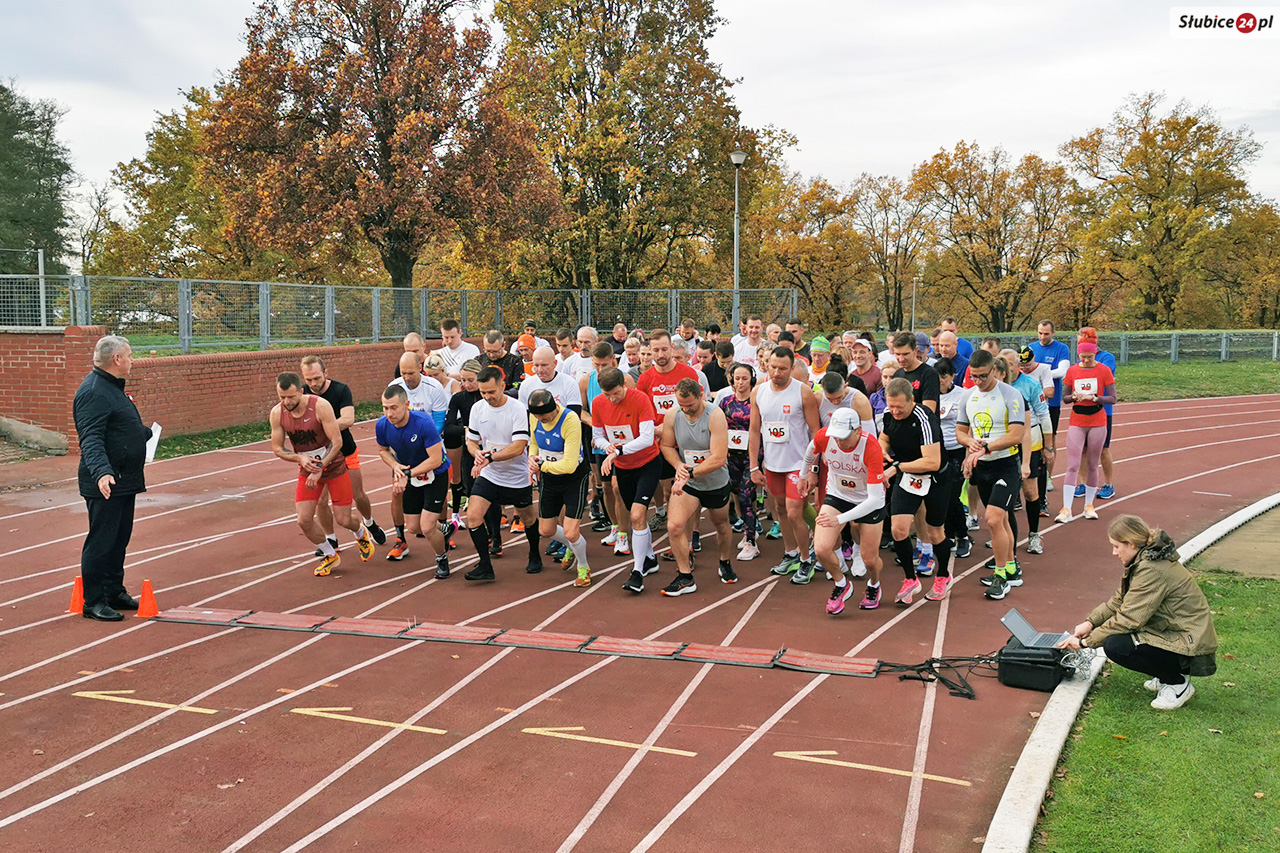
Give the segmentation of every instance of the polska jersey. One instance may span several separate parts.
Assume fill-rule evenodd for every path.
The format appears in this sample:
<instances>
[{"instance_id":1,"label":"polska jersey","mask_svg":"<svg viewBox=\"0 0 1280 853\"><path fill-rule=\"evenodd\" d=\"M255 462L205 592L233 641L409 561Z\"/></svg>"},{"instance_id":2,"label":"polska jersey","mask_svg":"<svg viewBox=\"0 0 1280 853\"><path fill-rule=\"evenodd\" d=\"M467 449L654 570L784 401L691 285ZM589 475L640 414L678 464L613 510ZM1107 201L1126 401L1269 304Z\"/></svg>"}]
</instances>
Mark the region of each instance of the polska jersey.
<instances>
[{"instance_id":1,"label":"polska jersey","mask_svg":"<svg viewBox=\"0 0 1280 853\"><path fill-rule=\"evenodd\" d=\"M968 425L974 437L982 441L993 442L1008 434L1010 424L1026 424L1025 407L1021 393L1006 383L998 382L990 392L983 392L976 386L968 390L957 417L957 425ZM1015 456L1018 452L1018 444L983 455L980 460L986 461Z\"/></svg>"},{"instance_id":2,"label":"polska jersey","mask_svg":"<svg viewBox=\"0 0 1280 853\"><path fill-rule=\"evenodd\" d=\"M281 403L281 426L289 440L294 452L319 462L327 456L331 448L328 437L316 413L317 401L321 398L315 395L304 396L305 404L302 414L296 416ZM344 457L340 454L321 471L320 482L326 482L332 480L345 473L347 469ZM300 467L300 476L307 476L305 472Z\"/></svg>"},{"instance_id":3,"label":"polska jersey","mask_svg":"<svg viewBox=\"0 0 1280 853\"><path fill-rule=\"evenodd\" d=\"M867 484L884 484L883 454L878 440L863 431L857 444L849 452L841 449L836 439L830 438L825 427L818 432L813 441L813 448L827 470L825 494L855 504L860 503L868 498Z\"/></svg>"}]
</instances>

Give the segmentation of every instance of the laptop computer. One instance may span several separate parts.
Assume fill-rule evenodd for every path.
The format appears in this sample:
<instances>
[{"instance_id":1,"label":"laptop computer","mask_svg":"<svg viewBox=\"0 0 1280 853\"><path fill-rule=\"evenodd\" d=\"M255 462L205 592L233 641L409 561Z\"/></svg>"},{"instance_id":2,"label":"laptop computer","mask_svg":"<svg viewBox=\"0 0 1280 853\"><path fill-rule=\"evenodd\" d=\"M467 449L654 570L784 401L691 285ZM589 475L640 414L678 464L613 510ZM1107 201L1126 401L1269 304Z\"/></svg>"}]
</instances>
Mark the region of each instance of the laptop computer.
<instances>
[{"instance_id":1,"label":"laptop computer","mask_svg":"<svg viewBox=\"0 0 1280 853\"><path fill-rule=\"evenodd\" d=\"M1058 643L1070 636L1067 632L1050 633L1046 632L1038 632L1016 609L1012 609L1000 619L1002 623L1025 647L1034 648L1051 648L1056 647Z\"/></svg>"}]
</instances>

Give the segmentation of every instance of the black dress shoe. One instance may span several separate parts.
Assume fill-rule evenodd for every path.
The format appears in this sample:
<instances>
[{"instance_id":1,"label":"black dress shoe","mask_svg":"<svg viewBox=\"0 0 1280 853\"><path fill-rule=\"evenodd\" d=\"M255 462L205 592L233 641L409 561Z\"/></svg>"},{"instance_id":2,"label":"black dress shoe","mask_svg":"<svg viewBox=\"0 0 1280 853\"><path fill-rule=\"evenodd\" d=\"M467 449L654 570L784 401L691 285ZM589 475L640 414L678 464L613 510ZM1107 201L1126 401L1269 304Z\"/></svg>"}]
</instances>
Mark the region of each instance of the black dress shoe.
<instances>
[{"instance_id":1,"label":"black dress shoe","mask_svg":"<svg viewBox=\"0 0 1280 853\"><path fill-rule=\"evenodd\" d=\"M121 613L104 602L101 602L96 604L84 606L82 613L83 617L100 621L121 621L125 618Z\"/></svg>"},{"instance_id":2,"label":"black dress shoe","mask_svg":"<svg viewBox=\"0 0 1280 853\"><path fill-rule=\"evenodd\" d=\"M129 595L127 592L121 592L109 600L108 603L111 607L117 610L136 610L140 607L138 600Z\"/></svg>"}]
</instances>

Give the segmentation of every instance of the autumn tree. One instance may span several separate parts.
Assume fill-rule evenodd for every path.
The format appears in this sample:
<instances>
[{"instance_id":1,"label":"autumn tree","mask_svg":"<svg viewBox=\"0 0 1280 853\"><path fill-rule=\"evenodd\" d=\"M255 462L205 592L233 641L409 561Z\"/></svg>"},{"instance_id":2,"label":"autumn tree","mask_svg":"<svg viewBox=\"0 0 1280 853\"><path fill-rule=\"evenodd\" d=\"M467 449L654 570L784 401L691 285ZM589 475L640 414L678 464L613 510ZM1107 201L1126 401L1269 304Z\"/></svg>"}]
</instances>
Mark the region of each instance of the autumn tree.
<instances>
[{"instance_id":1,"label":"autumn tree","mask_svg":"<svg viewBox=\"0 0 1280 853\"><path fill-rule=\"evenodd\" d=\"M568 211L568 222L546 236L540 255L556 286L578 288L624 288L673 283L673 270L684 268L709 245L726 254L732 249L733 170L728 153L741 145L755 165L761 161L754 132L741 127L725 80L708 56L706 44L720 22L707 0L498 0L494 11L505 32L509 102L533 122ZM751 198L753 174L746 168L741 176L744 204Z\"/></svg>"},{"instance_id":2,"label":"autumn tree","mask_svg":"<svg viewBox=\"0 0 1280 853\"><path fill-rule=\"evenodd\" d=\"M1060 150L1093 198L1091 221L1084 237L1089 248L1108 258L1115 273L1125 279L1137 302L1136 317L1142 325L1172 327L1177 324L1179 299L1185 283L1203 278L1203 261L1211 256L1233 211L1248 197L1243 169L1258 156L1259 148L1248 129L1226 130L1207 108L1194 109L1183 101L1166 113L1161 113L1162 95L1150 93L1133 97L1115 113L1110 124L1066 143Z\"/></svg>"},{"instance_id":3,"label":"autumn tree","mask_svg":"<svg viewBox=\"0 0 1280 853\"><path fill-rule=\"evenodd\" d=\"M476 242L518 235L532 223L549 223L555 215L556 199L546 191L544 163L532 145L530 130L511 114L492 84L491 35L479 22L462 29L453 20L462 4L448 0L288 0L282 7L264 1L249 22L246 53L233 73L217 87L203 146L210 161L209 174L227 203L229 233L297 257L323 242L342 244L358 234L374 246L396 292L394 310L398 330L411 327L414 305L410 292L415 266L431 240L456 237Z\"/></svg>"},{"instance_id":4,"label":"autumn tree","mask_svg":"<svg viewBox=\"0 0 1280 853\"><path fill-rule=\"evenodd\" d=\"M998 147L984 153L977 145L961 142L951 151L941 151L912 171L911 192L920 198L929 214L938 253L928 272L929 287L952 292L982 318L988 330L998 333L1030 324L1040 298L1061 286L1064 270L1059 261L1065 248L1066 226L1074 187L1062 167L1030 154L1011 167L1007 153Z\"/></svg>"},{"instance_id":5,"label":"autumn tree","mask_svg":"<svg viewBox=\"0 0 1280 853\"><path fill-rule=\"evenodd\" d=\"M854 225L863 237L876 284L875 295L880 313L890 330L906 329L906 303L914 281L920 274L926 251L930 244L930 220L922 194L910 193L901 180L889 176L875 177L864 174L857 182L851 200L851 215Z\"/></svg>"}]
</instances>

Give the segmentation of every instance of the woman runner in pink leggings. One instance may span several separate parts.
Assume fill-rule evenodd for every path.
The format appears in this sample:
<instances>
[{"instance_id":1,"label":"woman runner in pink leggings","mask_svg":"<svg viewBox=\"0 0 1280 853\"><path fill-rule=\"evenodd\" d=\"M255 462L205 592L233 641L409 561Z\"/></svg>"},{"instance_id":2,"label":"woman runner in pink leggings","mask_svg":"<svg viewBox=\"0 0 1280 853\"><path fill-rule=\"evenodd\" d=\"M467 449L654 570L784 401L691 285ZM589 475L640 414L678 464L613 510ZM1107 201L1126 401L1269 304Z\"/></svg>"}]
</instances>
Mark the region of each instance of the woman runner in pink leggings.
<instances>
[{"instance_id":1,"label":"woman runner in pink leggings","mask_svg":"<svg viewBox=\"0 0 1280 853\"><path fill-rule=\"evenodd\" d=\"M1082 459L1086 450L1088 455L1085 496L1084 517L1088 519L1098 519L1093 503L1098 490L1100 461L1106 437L1106 415L1103 406L1115 403L1117 398L1114 376L1108 367L1096 362L1097 344L1084 340L1078 344L1079 363L1069 367L1063 381L1063 402L1072 405L1067 437L1067 452L1068 464L1063 491L1063 506L1055 520L1061 524L1073 520L1073 501Z\"/></svg>"}]
</instances>

